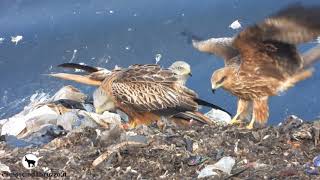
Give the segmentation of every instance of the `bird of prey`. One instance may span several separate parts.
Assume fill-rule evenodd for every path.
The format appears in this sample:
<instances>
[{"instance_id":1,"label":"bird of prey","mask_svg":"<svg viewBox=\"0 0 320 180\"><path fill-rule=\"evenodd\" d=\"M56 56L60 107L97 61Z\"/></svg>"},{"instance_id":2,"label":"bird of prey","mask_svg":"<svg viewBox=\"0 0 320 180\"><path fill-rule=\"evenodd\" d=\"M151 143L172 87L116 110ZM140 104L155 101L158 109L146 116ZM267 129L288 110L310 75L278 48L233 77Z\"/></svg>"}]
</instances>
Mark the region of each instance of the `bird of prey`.
<instances>
[{"instance_id":1,"label":"bird of prey","mask_svg":"<svg viewBox=\"0 0 320 180\"><path fill-rule=\"evenodd\" d=\"M239 122L252 113L251 121L247 127L249 129L253 129L255 121L264 124L267 122L269 114L268 101L269 96L275 96L293 86L300 81L304 80L312 75L312 70L310 67L315 61L320 59L320 44L301 55L299 53L296 47L297 44L308 42L320 35L320 6L306 7L298 4L294 4L265 19L263 22L256 24L245 29L234 37L226 38L213 38L203 41L193 41L193 46L200 51L214 54L223 58L225 63L225 67L217 70L212 74L211 81L213 91L221 87L239 98L238 103L237 113L232 120L232 124Z\"/></svg>"},{"instance_id":2,"label":"bird of prey","mask_svg":"<svg viewBox=\"0 0 320 180\"><path fill-rule=\"evenodd\" d=\"M173 63L168 69L172 70L176 75L176 78L177 76L179 82L183 85L185 85L186 82L190 76L192 76L191 68L189 64L184 61L177 61Z\"/></svg>"},{"instance_id":3,"label":"bird of prey","mask_svg":"<svg viewBox=\"0 0 320 180\"><path fill-rule=\"evenodd\" d=\"M173 70L162 68L158 65L133 65L129 67L111 71L105 75L103 79L97 79L92 76L92 73L97 73L102 70L97 68L95 70L91 67L92 71L88 71L90 74L86 76L71 74L52 74L52 76L64 79L77 81L86 84L99 86L93 95L94 100L93 101L97 113L101 113L105 111L111 111L118 109L126 113L129 117L129 121L130 127L134 127L139 124L150 124L151 122L160 120L161 116L168 117L172 117L176 115L183 117L180 113L192 114L194 119L204 123L208 123L211 121L202 114L198 112L198 104L208 105L218 109L223 110L222 108L199 99L196 93L183 85L183 82L179 81L177 74ZM73 64L62 64L61 67L68 67L72 68ZM186 75L190 73L190 71L185 71ZM84 69L78 65L78 69ZM179 75L184 75L183 73Z\"/></svg>"}]
</instances>

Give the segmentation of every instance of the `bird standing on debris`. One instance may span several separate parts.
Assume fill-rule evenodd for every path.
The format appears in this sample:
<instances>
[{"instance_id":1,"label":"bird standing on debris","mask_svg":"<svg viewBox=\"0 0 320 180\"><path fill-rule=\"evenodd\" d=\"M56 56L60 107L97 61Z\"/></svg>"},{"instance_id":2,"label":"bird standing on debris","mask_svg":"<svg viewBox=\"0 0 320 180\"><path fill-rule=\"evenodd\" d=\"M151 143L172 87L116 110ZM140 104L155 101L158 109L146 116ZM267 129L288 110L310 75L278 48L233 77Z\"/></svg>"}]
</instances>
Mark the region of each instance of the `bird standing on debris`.
<instances>
[{"instance_id":1,"label":"bird standing on debris","mask_svg":"<svg viewBox=\"0 0 320 180\"><path fill-rule=\"evenodd\" d=\"M171 117L180 113L185 113L196 120L204 123L208 123L211 121L202 114L198 112L198 104L208 105L218 109L224 110L216 105L211 104L199 99L196 93L184 86L185 80L180 81L178 76L183 76L190 73L190 69L185 71L183 67L182 69L184 73L176 74L173 70L162 68L158 65L131 65L133 66L112 71L106 75L103 80L94 78L91 74L99 72L99 68L92 72L87 76L61 73L50 75L52 76L84 83L85 84L100 86L94 93L94 105L98 113L119 109L124 112L129 116L129 122L131 127L134 127L139 124L150 124L151 122L160 120L161 116ZM72 64L65 64L61 67L72 67ZM84 69L77 65L77 68ZM181 69L174 66L174 69ZM179 115L179 117L184 117L183 115Z\"/></svg>"},{"instance_id":2,"label":"bird standing on debris","mask_svg":"<svg viewBox=\"0 0 320 180\"><path fill-rule=\"evenodd\" d=\"M269 96L275 96L293 86L300 81L304 80L312 75L312 69L308 69L315 61L320 58L320 45L312 49L301 56L297 50L296 44L307 42L314 39L320 35L320 7L306 7L299 5L293 5L266 19L261 23L248 27L233 38L226 38L210 39L205 41L193 42L194 47L204 52L209 52L224 58L225 62L225 67L217 70L213 73L211 80L213 91L221 87L230 92L239 98L238 103L237 113L232 120L232 124L239 123L241 119L247 116L252 105L253 112L251 121L247 128L252 129L256 121L262 124L266 123L269 115L268 102Z\"/></svg>"}]
</instances>

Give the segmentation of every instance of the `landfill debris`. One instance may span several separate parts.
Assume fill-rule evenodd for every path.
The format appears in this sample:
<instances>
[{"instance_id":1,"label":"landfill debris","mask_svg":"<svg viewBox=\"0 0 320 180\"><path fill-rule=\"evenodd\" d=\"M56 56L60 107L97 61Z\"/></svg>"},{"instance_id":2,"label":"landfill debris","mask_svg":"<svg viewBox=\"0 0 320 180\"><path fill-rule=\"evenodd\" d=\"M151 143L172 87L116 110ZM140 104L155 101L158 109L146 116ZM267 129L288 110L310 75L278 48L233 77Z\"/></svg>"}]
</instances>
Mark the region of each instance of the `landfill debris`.
<instances>
[{"instance_id":1,"label":"landfill debris","mask_svg":"<svg viewBox=\"0 0 320 180\"><path fill-rule=\"evenodd\" d=\"M11 173L10 169L7 165L3 164L0 162L0 172L7 172Z\"/></svg>"},{"instance_id":2,"label":"landfill debris","mask_svg":"<svg viewBox=\"0 0 320 180\"><path fill-rule=\"evenodd\" d=\"M190 156L187 161L189 166L195 166L201 164L210 158L206 157L205 157L198 155L195 156Z\"/></svg>"},{"instance_id":3,"label":"landfill debris","mask_svg":"<svg viewBox=\"0 0 320 180\"><path fill-rule=\"evenodd\" d=\"M234 158L233 158L229 156L225 157L222 157L218 162L211 166L210 165L208 165L214 169L217 169L222 171L230 175L232 169L235 164L235 162Z\"/></svg>"},{"instance_id":4,"label":"landfill debris","mask_svg":"<svg viewBox=\"0 0 320 180\"><path fill-rule=\"evenodd\" d=\"M235 161L234 158L227 156L222 158L216 163L212 165L208 165L202 170L200 172L198 176L198 178L209 177L207 176L217 175L218 173L212 170L219 170L229 175L231 174L231 171L234 165L235 165Z\"/></svg>"},{"instance_id":5,"label":"landfill debris","mask_svg":"<svg viewBox=\"0 0 320 180\"><path fill-rule=\"evenodd\" d=\"M235 30L236 29L237 29L241 28L241 24L240 24L239 20L236 20L230 24L229 27Z\"/></svg>"},{"instance_id":6,"label":"landfill debris","mask_svg":"<svg viewBox=\"0 0 320 180\"><path fill-rule=\"evenodd\" d=\"M198 175L197 178L203 178L213 176L217 176L218 174L217 172L213 171L213 168L207 166L201 170Z\"/></svg>"},{"instance_id":7,"label":"landfill debris","mask_svg":"<svg viewBox=\"0 0 320 180\"><path fill-rule=\"evenodd\" d=\"M320 167L320 155L316 156L313 160L313 165L316 167Z\"/></svg>"},{"instance_id":8,"label":"landfill debris","mask_svg":"<svg viewBox=\"0 0 320 180\"><path fill-rule=\"evenodd\" d=\"M211 109L209 112L205 113L205 117L206 116L215 123L219 125L226 125L230 123L232 118L231 117L229 114L223 111L216 109Z\"/></svg>"},{"instance_id":9,"label":"landfill debris","mask_svg":"<svg viewBox=\"0 0 320 180\"><path fill-rule=\"evenodd\" d=\"M212 118L213 124L200 125L182 129L171 123L167 118L163 129L155 123L149 126L143 125L133 129L127 129L123 126L128 122L128 116L123 112L119 111L96 114L90 97L71 87L65 87L52 96L42 92L38 92L30 97L30 102L20 113L0 121L1 134L0 139L0 162L6 165L2 169L9 167L11 172L25 172L26 170L21 164L21 155L36 152L38 157L46 157L41 159L41 166L34 169L49 172L64 171L68 176L77 179L152 179L156 178L169 179L192 179L196 178L235 179L283 179L287 178L302 179L314 178L319 175L319 142L320 121L311 122L305 121L295 116L288 117L278 126L270 126L252 130L248 130L233 126L224 126L232 118L228 116L219 116Z\"/></svg>"},{"instance_id":10,"label":"landfill debris","mask_svg":"<svg viewBox=\"0 0 320 180\"><path fill-rule=\"evenodd\" d=\"M320 175L320 173L319 168L315 167L310 163L307 163L305 166L306 169L305 170L306 174L311 175Z\"/></svg>"}]
</instances>

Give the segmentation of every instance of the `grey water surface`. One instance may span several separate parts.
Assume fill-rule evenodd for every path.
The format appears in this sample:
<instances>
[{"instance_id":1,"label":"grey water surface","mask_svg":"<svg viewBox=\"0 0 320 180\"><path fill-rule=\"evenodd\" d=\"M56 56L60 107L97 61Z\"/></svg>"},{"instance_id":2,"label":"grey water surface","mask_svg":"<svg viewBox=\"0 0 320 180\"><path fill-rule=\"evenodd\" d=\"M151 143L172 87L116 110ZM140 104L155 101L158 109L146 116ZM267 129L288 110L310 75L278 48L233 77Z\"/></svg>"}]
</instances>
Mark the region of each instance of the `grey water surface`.
<instances>
[{"instance_id":1,"label":"grey water surface","mask_svg":"<svg viewBox=\"0 0 320 180\"><path fill-rule=\"evenodd\" d=\"M0 119L8 117L22 110L29 101L29 97L37 92L53 93L64 85L71 84L90 94L94 88L48 77L44 74L62 71L54 66L64 62L81 62L91 65L112 68L116 65L123 67L133 64L155 63L155 55L161 54L160 64L165 67L169 66L174 60L184 60L192 65L193 77L188 81L188 86L197 91L202 98L222 106L234 113L236 109L236 98L220 89L214 96L211 92L209 79L213 71L223 66L223 61L216 57L201 53L194 50L188 40L181 32L190 32L204 38L215 37L232 36L241 30L234 30L228 27L233 21L238 20L245 27L296 1L288 0L266 0L262 1L252 0L162 0L158 1L146 0L8 0L0 0L0 38L5 38L0 44ZM318 63L313 77L300 83L294 88L279 96L270 98L270 123L277 123L290 114L295 114L306 120L313 120L320 115L319 87L320 83L320 63ZM24 38L16 44L11 42L11 36L17 36L20 35ZM302 51L314 46L315 42L299 46ZM319 0L306 0L303 4L320 4Z\"/></svg>"}]
</instances>

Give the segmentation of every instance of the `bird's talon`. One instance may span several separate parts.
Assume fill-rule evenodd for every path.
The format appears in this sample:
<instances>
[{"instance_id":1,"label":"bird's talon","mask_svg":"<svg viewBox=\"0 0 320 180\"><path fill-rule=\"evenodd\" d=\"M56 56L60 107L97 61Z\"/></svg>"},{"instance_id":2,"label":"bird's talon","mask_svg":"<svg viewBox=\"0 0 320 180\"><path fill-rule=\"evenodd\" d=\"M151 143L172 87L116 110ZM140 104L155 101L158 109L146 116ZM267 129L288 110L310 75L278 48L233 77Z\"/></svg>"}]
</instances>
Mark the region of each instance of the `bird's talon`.
<instances>
[{"instance_id":1,"label":"bird's talon","mask_svg":"<svg viewBox=\"0 0 320 180\"><path fill-rule=\"evenodd\" d=\"M254 128L253 124L251 123L245 127L247 128L245 129L249 129L250 130Z\"/></svg>"},{"instance_id":2,"label":"bird's talon","mask_svg":"<svg viewBox=\"0 0 320 180\"><path fill-rule=\"evenodd\" d=\"M238 118L233 118L230 122L229 124L231 125L240 124L242 122L239 120L236 119Z\"/></svg>"}]
</instances>

